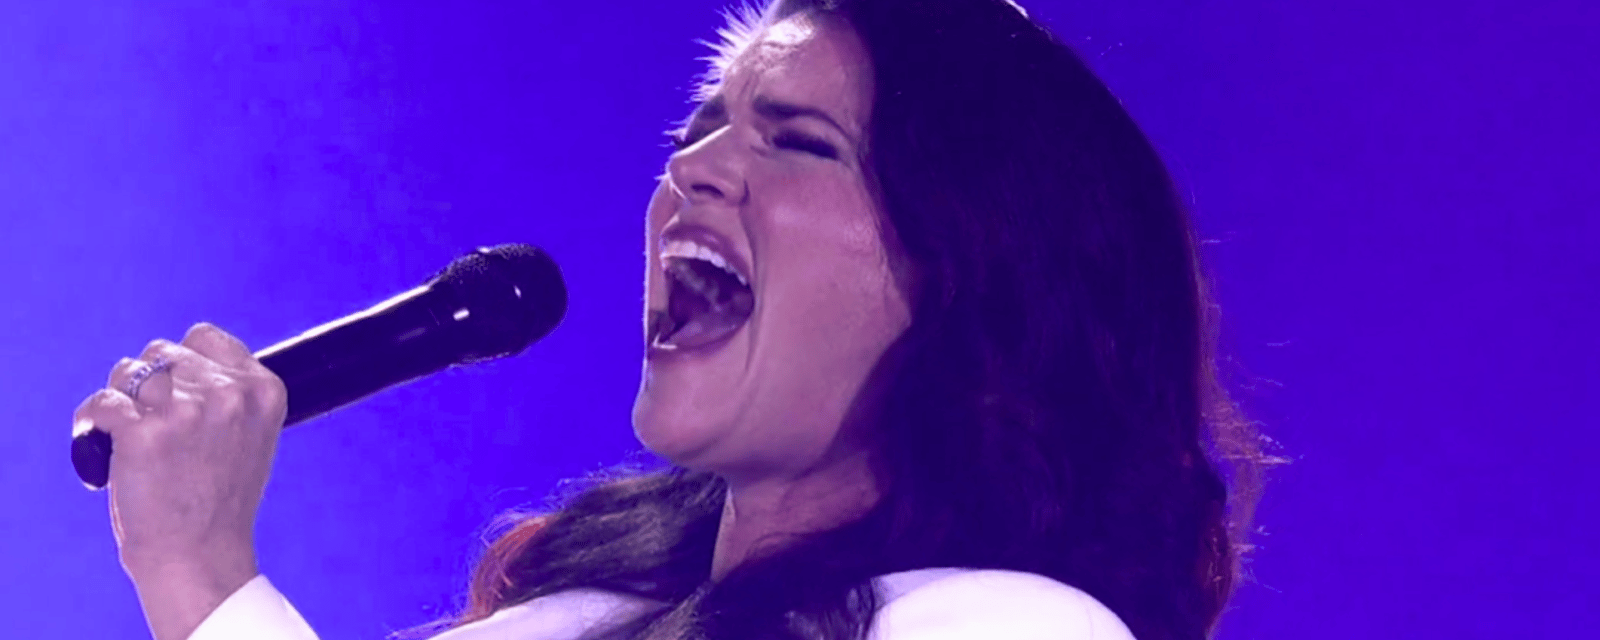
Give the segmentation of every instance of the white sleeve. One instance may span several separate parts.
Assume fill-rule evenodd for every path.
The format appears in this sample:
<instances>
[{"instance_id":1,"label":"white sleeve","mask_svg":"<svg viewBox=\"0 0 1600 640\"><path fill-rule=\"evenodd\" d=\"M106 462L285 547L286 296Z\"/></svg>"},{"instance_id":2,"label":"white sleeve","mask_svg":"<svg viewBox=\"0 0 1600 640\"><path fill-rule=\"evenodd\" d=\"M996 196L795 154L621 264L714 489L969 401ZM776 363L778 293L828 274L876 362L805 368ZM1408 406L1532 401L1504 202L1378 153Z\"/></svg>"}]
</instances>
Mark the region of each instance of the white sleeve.
<instances>
[{"instance_id":1,"label":"white sleeve","mask_svg":"<svg viewBox=\"0 0 1600 640\"><path fill-rule=\"evenodd\" d=\"M869 638L873 640L1134 640L1133 635L1114 613L1087 593L1044 576L1016 571L975 570L930 582L894 599L880 609Z\"/></svg>"},{"instance_id":2,"label":"white sleeve","mask_svg":"<svg viewBox=\"0 0 1600 640\"><path fill-rule=\"evenodd\" d=\"M318 640L316 634L282 594L275 589L264 575L257 575L229 597L205 618L187 640Z\"/></svg>"}]
</instances>

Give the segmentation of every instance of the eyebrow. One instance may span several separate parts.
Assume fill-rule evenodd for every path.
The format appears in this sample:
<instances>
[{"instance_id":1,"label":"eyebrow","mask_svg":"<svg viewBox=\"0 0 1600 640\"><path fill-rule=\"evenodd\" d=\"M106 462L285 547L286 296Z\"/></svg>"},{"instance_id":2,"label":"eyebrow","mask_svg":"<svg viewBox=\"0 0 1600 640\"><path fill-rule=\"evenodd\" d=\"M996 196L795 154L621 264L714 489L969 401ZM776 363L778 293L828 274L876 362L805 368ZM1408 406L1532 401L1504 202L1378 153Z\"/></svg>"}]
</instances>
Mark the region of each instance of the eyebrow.
<instances>
[{"instance_id":1,"label":"eyebrow","mask_svg":"<svg viewBox=\"0 0 1600 640\"><path fill-rule=\"evenodd\" d=\"M853 143L855 139L848 131L827 112L817 107L778 101L766 96L757 96L754 100L753 107L757 114L769 120L784 121L799 117L810 117L818 119L828 124ZM690 121L706 119L715 120L726 120L726 106L722 96L718 95L702 103L690 116Z\"/></svg>"}]
</instances>

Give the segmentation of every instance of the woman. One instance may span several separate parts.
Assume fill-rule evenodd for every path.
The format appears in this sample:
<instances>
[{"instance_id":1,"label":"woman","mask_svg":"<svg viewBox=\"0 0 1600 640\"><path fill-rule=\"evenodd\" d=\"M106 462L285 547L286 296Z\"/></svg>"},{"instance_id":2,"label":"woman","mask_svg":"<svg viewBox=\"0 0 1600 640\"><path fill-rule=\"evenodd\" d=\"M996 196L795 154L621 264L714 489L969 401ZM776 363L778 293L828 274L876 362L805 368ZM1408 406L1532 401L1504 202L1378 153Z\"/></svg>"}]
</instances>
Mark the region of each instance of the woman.
<instances>
[{"instance_id":1,"label":"woman","mask_svg":"<svg viewBox=\"0 0 1600 640\"><path fill-rule=\"evenodd\" d=\"M674 464L667 470L602 479L554 514L521 519L484 554L463 612L440 639L665 639L1203 638L1209 634L1234 586L1262 460L1255 437L1215 382L1210 309L1190 228L1161 161L1120 105L1072 53L1003 0L779 0L763 12L733 20L647 214L646 363L632 421L641 443ZM117 438L110 497L122 555L158 640L315 637L255 569L251 528L284 412L284 387L235 338L200 324L178 345L160 341L113 371L112 390L138 374L142 387L96 393L77 414ZM169 372L140 374L156 357L174 363ZM1231 492L1215 464L1229 466Z\"/></svg>"}]
</instances>

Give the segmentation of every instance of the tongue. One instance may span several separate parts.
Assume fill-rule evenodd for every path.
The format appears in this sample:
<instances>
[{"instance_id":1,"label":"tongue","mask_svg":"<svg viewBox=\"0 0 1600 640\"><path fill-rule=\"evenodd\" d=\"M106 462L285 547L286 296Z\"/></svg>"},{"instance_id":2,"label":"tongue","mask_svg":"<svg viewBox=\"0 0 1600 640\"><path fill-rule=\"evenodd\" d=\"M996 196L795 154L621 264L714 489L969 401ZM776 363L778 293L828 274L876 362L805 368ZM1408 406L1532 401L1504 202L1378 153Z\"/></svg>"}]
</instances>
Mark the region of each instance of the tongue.
<instances>
[{"instance_id":1,"label":"tongue","mask_svg":"<svg viewBox=\"0 0 1600 640\"><path fill-rule=\"evenodd\" d=\"M665 338L664 342L684 349L692 349L716 342L738 330L745 323L745 318L715 314L706 314L692 317L676 331Z\"/></svg>"},{"instance_id":2,"label":"tongue","mask_svg":"<svg viewBox=\"0 0 1600 640\"><path fill-rule=\"evenodd\" d=\"M691 349L716 342L738 330L748 319L753 309L753 294L729 275L701 261L686 260L681 264L674 264L672 268L693 270L673 279L669 295L669 313L677 328L661 338L661 342L685 349ZM696 280L701 286L692 286L681 280Z\"/></svg>"}]
</instances>

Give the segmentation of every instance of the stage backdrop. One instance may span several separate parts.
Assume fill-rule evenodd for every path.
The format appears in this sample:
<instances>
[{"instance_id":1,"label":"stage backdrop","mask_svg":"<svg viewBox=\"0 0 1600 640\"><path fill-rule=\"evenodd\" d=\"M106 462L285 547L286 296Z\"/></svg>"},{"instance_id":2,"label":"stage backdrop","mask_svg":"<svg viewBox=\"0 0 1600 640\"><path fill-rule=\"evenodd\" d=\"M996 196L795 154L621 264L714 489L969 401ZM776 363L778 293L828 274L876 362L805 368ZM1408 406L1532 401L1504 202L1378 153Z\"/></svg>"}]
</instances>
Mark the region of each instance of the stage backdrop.
<instances>
[{"instance_id":1,"label":"stage backdrop","mask_svg":"<svg viewBox=\"0 0 1600 640\"><path fill-rule=\"evenodd\" d=\"M134 592L117 563L102 494L83 491L67 462L69 415L119 358L202 320L217 323L259 348L408 288L471 247L507 242L537 243L560 260L572 289L564 325L519 358L436 376L286 432L259 524L261 566L327 638L376 638L449 612L489 518L509 507L540 503L562 480L620 461L636 450L628 419L641 359L642 211L667 154L661 132L686 112L689 86L718 24L718 0L555 2L10 0L0 19L0 547L0 635L11 638L138 638L146 634ZM1377 1L1030 0L1025 6L1085 55L1141 121L1172 165L1209 244L1244 401L1295 461L1275 475L1260 514L1260 547L1220 638L1577 638L1600 628L1599 558L1592 541L1600 377L1596 362L1598 149L1597 4L1577 0Z\"/></svg>"}]
</instances>

